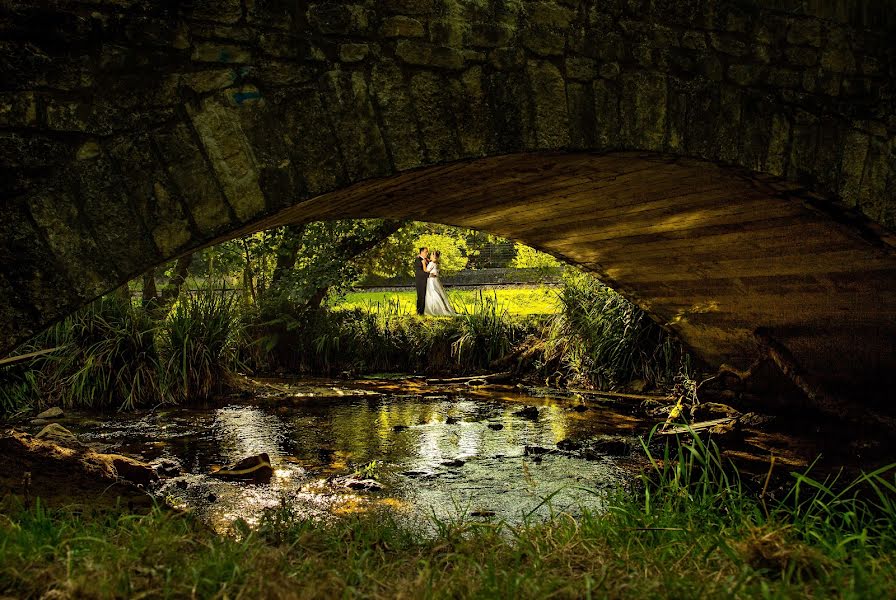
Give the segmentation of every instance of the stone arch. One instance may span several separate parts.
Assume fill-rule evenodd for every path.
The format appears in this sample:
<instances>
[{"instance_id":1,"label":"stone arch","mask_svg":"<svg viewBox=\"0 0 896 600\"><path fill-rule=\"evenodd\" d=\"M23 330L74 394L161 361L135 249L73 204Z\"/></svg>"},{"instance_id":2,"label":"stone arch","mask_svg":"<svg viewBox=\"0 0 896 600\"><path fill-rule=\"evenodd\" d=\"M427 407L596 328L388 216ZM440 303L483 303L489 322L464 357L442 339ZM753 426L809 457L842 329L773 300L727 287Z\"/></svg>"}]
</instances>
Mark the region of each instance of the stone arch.
<instances>
[{"instance_id":1,"label":"stone arch","mask_svg":"<svg viewBox=\"0 0 896 600\"><path fill-rule=\"evenodd\" d=\"M893 273L889 228L896 222L893 197L894 157L892 16L854 2L832 10L823 3L738 2L722 0L381 0L327 1L240 0L144 3L61 0L50 5L2 7L0 123L0 265L0 348L9 347L157 263L240 232L317 213L351 214L321 205L360 193L381 200L360 202L371 216L389 216L389 200L403 188L372 195L384 182L411 181L433 185L496 185L517 178L528 182L492 209L489 227L575 260L544 241L501 229L503 210L523 211L541 191L593 186L607 172L643 172L631 182L635 212L657 210L651 218L706 219L705 226L766 209L781 226L753 256L724 276L744 289L761 289L761 264L773 264L784 238L797 239L807 260L833 240L822 266L790 264L777 292L814 300L820 308L779 332L810 371L842 384L854 378L869 382L894 365L889 340ZM633 274L615 275L614 259L591 260L595 269L664 322L674 322L661 287L643 292ZM713 364L728 358L743 364L752 349L742 336L718 353L706 346L701 353ZM858 340L867 350L838 371L836 350ZM663 251L643 249L642 273L657 273ZM443 219L465 225L483 205L470 203ZM699 350L699 327L722 334L705 320L683 337ZM740 332L769 323L745 310ZM845 319L857 329L818 328L823 319ZM601 210L599 187L592 187L585 211ZM859 316L846 314L850 300L862 300ZM696 297L711 284L697 282L689 293Z\"/></svg>"}]
</instances>

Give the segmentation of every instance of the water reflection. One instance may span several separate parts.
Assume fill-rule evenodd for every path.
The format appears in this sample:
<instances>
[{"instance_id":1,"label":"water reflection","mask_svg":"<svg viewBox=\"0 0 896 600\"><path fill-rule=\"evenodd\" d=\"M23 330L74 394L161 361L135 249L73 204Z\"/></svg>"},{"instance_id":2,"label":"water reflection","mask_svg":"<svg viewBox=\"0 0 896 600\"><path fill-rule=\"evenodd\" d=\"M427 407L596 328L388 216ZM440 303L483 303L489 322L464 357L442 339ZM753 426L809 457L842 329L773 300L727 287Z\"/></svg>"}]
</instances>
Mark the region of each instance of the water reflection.
<instances>
[{"instance_id":1,"label":"water reflection","mask_svg":"<svg viewBox=\"0 0 896 600\"><path fill-rule=\"evenodd\" d=\"M410 518L426 515L448 518L480 511L511 520L560 511L576 512L581 506L599 507L593 490L615 485L625 479L630 459L610 458L589 461L561 454L547 454L537 459L524 455L526 445L555 449L557 442L567 438L586 440L608 433L629 433L639 424L634 419L605 409L582 414L571 409L569 402L504 391L498 393L430 396L411 394L304 396L300 401L245 404L207 410L170 410L163 413L117 416L111 420L72 426L86 439L116 444L147 459L172 458L182 463L186 474L167 481L161 491L173 504L192 509L221 531L238 518L255 523L265 507L277 506L282 497L308 516L321 518L385 505ZM212 468L267 451L276 472L269 484L222 482L208 476ZM350 473L377 460L376 478L386 487L381 492L359 493L334 486L329 478ZM538 406L540 415L533 420L513 414L526 404Z\"/></svg>"}]
</instances>

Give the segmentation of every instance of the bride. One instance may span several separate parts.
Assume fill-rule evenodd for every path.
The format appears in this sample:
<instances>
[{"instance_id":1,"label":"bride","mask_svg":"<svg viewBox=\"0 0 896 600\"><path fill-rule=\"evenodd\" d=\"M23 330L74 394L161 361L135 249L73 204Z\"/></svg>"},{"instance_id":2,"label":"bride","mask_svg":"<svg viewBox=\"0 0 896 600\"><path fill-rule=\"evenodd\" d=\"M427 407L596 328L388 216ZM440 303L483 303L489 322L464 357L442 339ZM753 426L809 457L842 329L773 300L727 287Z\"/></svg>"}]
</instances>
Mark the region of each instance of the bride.
<instances>
[{"instance_id":1,"label":"bride","mask_svg":"<svg viewBox=\"0 0 896 600\"><path fill-rule=\"evenodd\" d=\"M440 251L436 250L431 260L425 268L429 275L427 282L425 301L425 309L424 314L434 316L447 316L456 314L439 279L439 273Z\"/></svg>"}]
</instances>

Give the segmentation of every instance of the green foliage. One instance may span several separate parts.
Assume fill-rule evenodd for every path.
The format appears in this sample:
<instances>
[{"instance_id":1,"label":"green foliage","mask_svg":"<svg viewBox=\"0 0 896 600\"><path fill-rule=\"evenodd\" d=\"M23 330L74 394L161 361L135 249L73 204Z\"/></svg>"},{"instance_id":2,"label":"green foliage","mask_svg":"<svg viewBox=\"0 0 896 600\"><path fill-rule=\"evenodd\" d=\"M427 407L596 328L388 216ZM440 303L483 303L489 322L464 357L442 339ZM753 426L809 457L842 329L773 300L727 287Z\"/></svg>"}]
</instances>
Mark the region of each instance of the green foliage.
<instances>
[{"instance_id":1,"label":"green foliage","mask_svg":"<svg viewBox=\"0 0 896 600\"><path fill-rule=\"evenodd\" d=\"M165 358L163 369L167 378L168 392L179 402L204 399L223 391L229 376L238 366L237 358L241 341L241 324L233 297L209 292L185 297L178 303L161 328L159 341Z\"/></svg>"},{"instance_id":2,"label":"green foliage","mask_svg":"<svg viewBox=\"0 0 896 600\"><path fill-rule=\"evenodd\" d=\"M165 396L160 374L159 358L154 339L156 323L142 310L115 296L101 299L60 323L50 335L66 349L54 355L51 361L44 361L45 368L41 374L44 379L41 388L46 391L50 404L61 404L66 407L83 406L94 408L117 407L124 409L159 403Z\"/></svg>"},{"instance_id":3,"label":"green foliage","mask_svg":"<svg viewBox=\"0 0 896 600\"><path fill-rule=\"evenodd\" d=\"M515 245L516 254L511 265L514 268L520 268L537 269L547 271L561 267L561 263L552 256L546 253L538 251L531 247L520 244Z\"/></svg>"},{"instance_id":4,"label":"green foliage","mask_svg":"<svg viewBox=\"0 0 896 600\"><path fill-rule=\"evenodd\" d=\"M355 309L283 312L276 319L252 325L252 335L260 341L247 359L254 369L265 372L278 371L331 375L335 372L347 371L355 373L389 371L440 373L451 372L469 372L488 368L491 361L533 331L533 321L511 318L493 297L483 296L455 318L435 318L410 315L400 300Z\"/></svg>"},{"instance_id":5,"label":"green foliage","mask_svg":"<svg viewBox=\"0 0 896 600\"><path fill-rule=\"evenodd\" d=\"M418 237L414 243L414 249L418 251L420 247L428 247L432 255L438 250L441 254L439 268L441 275L449 275L457 273L466 267L468 260L466 253L467 247L466 240L459 237L435 233L428 233ZM415 253L410 256L412 259Z\"/></svg>"},{"instance_id":6,"label":"green foliage","mask_svg":"<svg viewBox=\"0 0 896 600\"><path fill-rule=\"evenodd\" d=\"M548 337L547 365L558 361L571 379L609 389L636 379L659 385L671 385L678 374L689 369L691 360L683 347L644 312L590 275L579 272L569 272L559 296L563 312L555 319Z\"/></svg>"},{"instance_id":7,"label":"green foliage","mask_svg":"<svg viewBox=\"0 0 896 600\"><path fill-rule=\"evenodd\" d=\"M221 391L236 363L240 332L238 314L233 300L220 295L203 293L183 298L166 320L159 322L151 318L144 309L115 296L103 298L71 316L19 350L24 353L43 348L59 347L58 351L0 371L0 407L7 414L31 404L76 407L129 409L169 402L199 401Z\"/></svg>"},{"instance_id":8,"label":"green foliage","mask_svg":"<svg viewBox=\"0 0 896 600\"><path fill-rule=\"evenodd\" d=\"M431 251L438 250L442 251L442 263L440 267L443 274L453 274L465 268L469 260L479 254L479 246L493 237L473 230L429 223L411 222L402 227L374 249L368 253L365 268L367 273L380 277L393 277L399 275L411 275L413 271L413 259L419 252L420 246L428 246Z\"/></svg>"},{"instance_id":9,"label":"green foliage","mask_svg":"<svg viewBox=\"0 0 896 600\"><path fill-rule=\"evenodd\" d=\"M520 337L515 335L514 326L509 318L506 309L497 301L497 296L484 294L480 291L476 302L470 310L465 305L460 315L462 326L462 332L452 346L452 351L458 362L462 364L480 365L486 368L494 361L508 354L515 338Z\"/></svg>"}]
</instances>

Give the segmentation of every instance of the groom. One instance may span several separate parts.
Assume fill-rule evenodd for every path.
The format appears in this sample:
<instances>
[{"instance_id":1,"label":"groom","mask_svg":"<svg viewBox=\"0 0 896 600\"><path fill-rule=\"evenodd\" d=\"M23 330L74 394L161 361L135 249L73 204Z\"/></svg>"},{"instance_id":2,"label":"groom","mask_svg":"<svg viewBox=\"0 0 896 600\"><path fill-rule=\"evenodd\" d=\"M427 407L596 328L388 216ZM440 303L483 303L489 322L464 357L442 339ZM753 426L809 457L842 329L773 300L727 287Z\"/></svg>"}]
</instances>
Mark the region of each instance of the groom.
<instances>
[{"instance_id":1,"label":"groom","mask_svg":"<svg viewBox=\"0 0 896 600\"><path fill-rule=\"evenodd\" d=\"M426 262L428 255L428 247L420 247L418 256L414 259L414 268L417 297L417 313L422 316L424 314L427 283L429 275L426 271Z\"/></svg>"}]
</instances>

